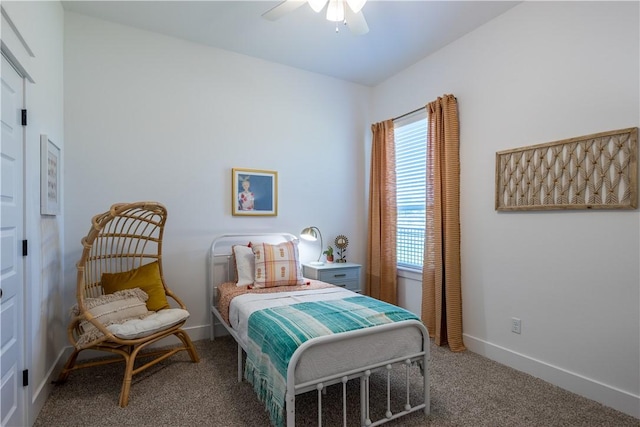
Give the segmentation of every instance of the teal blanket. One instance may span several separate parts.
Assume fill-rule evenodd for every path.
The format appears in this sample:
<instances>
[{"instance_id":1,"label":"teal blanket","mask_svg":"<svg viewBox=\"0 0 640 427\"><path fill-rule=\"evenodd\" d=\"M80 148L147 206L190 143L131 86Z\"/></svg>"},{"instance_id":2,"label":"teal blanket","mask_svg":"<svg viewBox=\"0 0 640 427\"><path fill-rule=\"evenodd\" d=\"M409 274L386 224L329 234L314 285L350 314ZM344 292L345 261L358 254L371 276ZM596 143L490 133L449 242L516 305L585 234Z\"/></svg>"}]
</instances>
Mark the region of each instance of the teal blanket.
<instances>
[{"instance_id":1,"label":"teal blanket","mask_svg":"<svg viewBox=\"0 0 640 427\"><path fill-rule=\"evenodd\" d=\"M284 424L284 409L286 389L286 377L288 362L298 346L308 340L316 337L365 328L400 321L412 319L419 320L416 315L400 307L365 296L357 296L337 300L299 303L293 305L260 310L251 314L248 323L248 333L249 339L244 376L247 381L252 384L259 398L266 406L272 422L276 427Z\"/></svg>"}]
</instances>

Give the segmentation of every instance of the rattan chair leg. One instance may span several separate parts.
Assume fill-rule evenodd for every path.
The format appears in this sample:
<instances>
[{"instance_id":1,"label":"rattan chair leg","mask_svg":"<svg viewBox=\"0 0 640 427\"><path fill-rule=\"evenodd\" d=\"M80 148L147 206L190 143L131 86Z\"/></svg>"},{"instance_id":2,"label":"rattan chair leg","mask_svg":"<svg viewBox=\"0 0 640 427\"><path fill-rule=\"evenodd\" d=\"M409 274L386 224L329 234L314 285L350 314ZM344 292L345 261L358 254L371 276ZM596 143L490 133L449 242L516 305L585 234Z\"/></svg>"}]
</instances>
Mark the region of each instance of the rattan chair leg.
<instances>
[{"instance_id":1,"label":"rattan chair leg","mask_svg":"<svg viewBox=\"0 0 640 427\"><path fill-rule=\"evenodd\" d=\"M199 363L199 356L188 334L185 331L181 330L173 334L176 336L183 342L185 348L188 352L190 356L193 363Z\"/></svg>"},{"instance_id":2,"label":"rattan chair leg","mask_svg":"<svg viewBox=\"0 0 640 427\"><path fill-rule=\"evenodd\" d=\"M132 355L125 356L125 371L120 395L119 400L119 407L126 407L128 404L134 366L137 350L134 350Z\"/></svg>"},{"instance_id":3,"label":"rattan chair leg","mask_svg":"<svg viewBox=\"0 0 640 427\"><path fill-rule=\"evenodd\" d=\"M68 378L75 365L80 350L74 349L73 353L69 357L62 370L58 378L57 383L64 383Z\"/></svg>"}]
</instances>

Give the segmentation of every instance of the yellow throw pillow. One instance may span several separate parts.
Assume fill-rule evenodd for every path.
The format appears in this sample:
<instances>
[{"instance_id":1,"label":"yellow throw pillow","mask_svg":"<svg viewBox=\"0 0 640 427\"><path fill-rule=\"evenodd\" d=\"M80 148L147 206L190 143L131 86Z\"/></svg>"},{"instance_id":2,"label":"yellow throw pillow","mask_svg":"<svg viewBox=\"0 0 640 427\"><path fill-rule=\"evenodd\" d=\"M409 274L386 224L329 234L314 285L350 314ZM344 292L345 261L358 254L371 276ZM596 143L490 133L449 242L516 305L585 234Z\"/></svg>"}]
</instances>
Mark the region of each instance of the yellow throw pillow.
<instances>
[{"instance_id":1,"label":"yellow throw pillow","mask_svg":"<svg viewBox=\"0 0 640 427\"><path fill-rule=\"evenodd\" d=\"M101 284L106 294L110 294L125 289L140 288L148 294L149 298L146 302L147 309L151 311L156 311L170 307L165 294L164 288L160 274L158 262L157 261L126 272L114 273L103 273L101 279Z\"/></svg>"}]
</instances>

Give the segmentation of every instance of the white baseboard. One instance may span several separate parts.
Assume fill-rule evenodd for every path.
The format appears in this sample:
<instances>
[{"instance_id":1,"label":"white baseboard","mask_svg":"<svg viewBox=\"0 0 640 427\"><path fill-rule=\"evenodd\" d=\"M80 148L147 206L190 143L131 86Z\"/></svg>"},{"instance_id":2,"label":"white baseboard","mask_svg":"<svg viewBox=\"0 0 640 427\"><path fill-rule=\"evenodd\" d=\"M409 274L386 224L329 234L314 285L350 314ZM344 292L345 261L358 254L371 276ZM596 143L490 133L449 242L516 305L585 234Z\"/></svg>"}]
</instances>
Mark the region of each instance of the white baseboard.
<instances>
[{"instance_id":1,"label":"white baseboard","mask_svg":"<svg viewBox=\"0 0 640 427\"><path fill-rule=\"evenodd\" d=\"M210 324L205 324L207 325L203 325L188 327L183 328L189 335L192 341L196 341L210 338Z\"/></svg>"},{"instance_id":2,"label":"white baseboard","mask_svg":"<svg viewBox=\"0 0 640 427\"><path fill-rule=\"evenodd\" d=\"M567 390L637 418L640 418L640 396L635 395L559 367L555 366L466 334L463 334L464 343L468 350L520 371L524 372Z\"/></svg>"},{"instance_id":3,"label":"white baseboard","mask_svg":"<svg viewBox=\"0 0 640 427\"><path fill-rule=\"evenodd\" d=\"M53 364L48 371L46 376L41 383L33 385L34 389L31 399L31 406L28 412L29 416L28 425L30 426L34 424L40 412L51 392L54 385L53 382L57 380L58 376L71 352L71 346L63 348L59 353Z\"/></svg>"}]
</instances>

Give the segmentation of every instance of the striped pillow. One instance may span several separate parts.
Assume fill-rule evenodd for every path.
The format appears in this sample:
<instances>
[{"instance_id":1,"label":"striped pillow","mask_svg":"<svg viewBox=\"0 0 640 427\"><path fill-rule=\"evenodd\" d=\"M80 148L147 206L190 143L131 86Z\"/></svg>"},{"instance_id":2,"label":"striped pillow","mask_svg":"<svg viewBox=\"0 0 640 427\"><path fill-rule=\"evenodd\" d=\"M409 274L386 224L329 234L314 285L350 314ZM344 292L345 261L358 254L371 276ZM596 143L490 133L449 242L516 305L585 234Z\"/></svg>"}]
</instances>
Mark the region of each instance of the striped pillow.
<instances>
[{"instance_id":1,"label":"striped pillow","mask_svg":"<svg viewBox=\"0 0 640 427\"><path fill-rule=\"evenodd\" d=\"M304 282L298 260L298 248L296 243L292 242L286 242L276 245L272 245L267 243L253 244L252 249L254 254L255 268L254 288L265 288L279 286L291 286L304 284Z\"/></svg>"},{"instance_id":2,"label":"striped pillow","mask_svg":"<svg viewBox=\"0 0 640 427\"><path fill-rule=\"evenodd\" d=\"M111 294L103 295L99 297L85 299L85 306L88 312L99 322L106 327L116 324L121 324L133 319L141 319L146 317L153 313L147 310L146 302L149 298L146 292L138 288L121 290ZM84 319L79 322L79 328L82 333L78 338L77 346L81 346L86 344L103 336L102 332L89 321ZM70 310L71 316L77 316L81 313L76 303Z\"/></svg>"}]
</instances>

